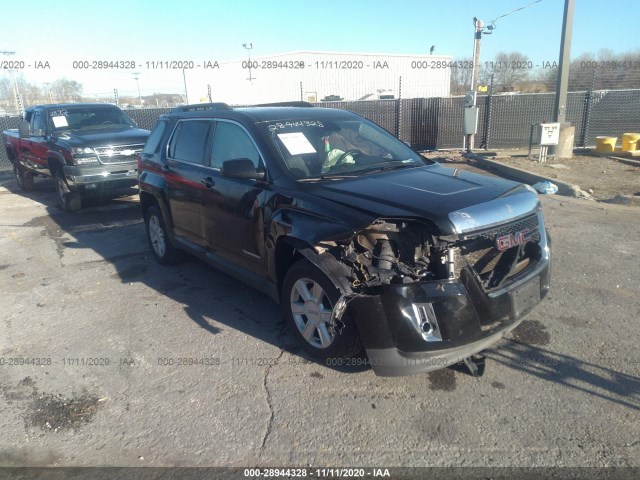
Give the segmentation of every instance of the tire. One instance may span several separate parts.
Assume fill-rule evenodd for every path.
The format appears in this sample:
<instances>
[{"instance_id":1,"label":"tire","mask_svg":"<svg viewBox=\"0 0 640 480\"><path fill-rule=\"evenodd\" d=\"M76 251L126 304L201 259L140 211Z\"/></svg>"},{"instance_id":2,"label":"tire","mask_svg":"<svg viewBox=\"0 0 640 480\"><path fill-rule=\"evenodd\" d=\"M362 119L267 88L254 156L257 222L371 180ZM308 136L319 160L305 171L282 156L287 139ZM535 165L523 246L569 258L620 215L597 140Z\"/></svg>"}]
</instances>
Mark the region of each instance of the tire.
<instances>
[{"instance_id":1,"label":"tire","mask_svg":"<svg viewBox=\"0 0 640 480\"><path fill-rule=\"evenodd\" d=\"M284 279L281 297L281 304L285 320L303 349L315 360L325 362L333 358L341 359L353 357L362 350L355 323L349 319L346 312L341 319L341 331L337 332L330 324L331 314L334 306L340 297L340 292L323 272L307 260L303 259L294 264L287 272Z\"/></svg>"},{"instance_id":2,"label":"tire","mask_svg":"<svg viewBox=\"0 0 640 480\"><path fill-rule=\"evenodd\" d=\"M13 164L13 170L14 176L18 185L21 190L25 192L29 192L33 191L35 187L34 176L32 172L27 171L22 167L15 161Z\"/></svg>"},{"instance_id":3,"label":"tire","mask_svg":"<svg viewBox=\"0 0 640 480\"><path fill-rule=\"evenodd\" d=\"M176 247L171 243L160 208L156 205L151 205L145 211L144 217L148 241L153 255L157 262L163 265L173 265L179 263L182 258L182 251Z\"/></svg>"},{"instance_id":4,"label":"tire","mask_svg":"<svg viewBox=\"0 0 640 480\"><path fill-rule=\"evenodd\" d=\"M63 210L71 212L79 210L81 207L81 197L79 193L70 192L66 183L62 169L60 168L55 171L54 178L56 189L56 196L59 204Z\"/></svg>"}]
</instances>

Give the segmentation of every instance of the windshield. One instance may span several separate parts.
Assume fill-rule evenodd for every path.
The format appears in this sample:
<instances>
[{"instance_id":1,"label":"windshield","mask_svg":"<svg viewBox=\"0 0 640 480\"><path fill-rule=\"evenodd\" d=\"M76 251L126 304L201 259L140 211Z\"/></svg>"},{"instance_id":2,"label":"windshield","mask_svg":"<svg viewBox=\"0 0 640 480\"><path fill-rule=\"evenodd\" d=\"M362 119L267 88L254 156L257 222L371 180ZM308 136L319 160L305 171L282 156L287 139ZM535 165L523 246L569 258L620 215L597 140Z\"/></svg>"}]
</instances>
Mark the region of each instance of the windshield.
<instances>
[{"instance_id":1,"label":"windshield","mask_svg":"<svg viewBox=\"0 0 640 480\"><path fill-rule=\"evenodd\" d=\"M297 179L321 179L333 177L356 176L386 170L424 166L426 162L402 142L381 128L366 120L358 118L345 120L293 120L277 122L260 122L258 125L262 132L276 147L279 151L289 172Z\"/></svg>"},{"instance_id":2,"label":"windshield","mask_svg":"<svg viewBox=\"0 0 640 480\"><path fill-rule=\"evenodd\" d=\"M135 124L122 112L117 108L112 107L88 106L86 107L70 107L57 109L48 111L48 116L51 131L78 130L93 130L103 128L124 128L135 127Z\"/></svg>"}]
</instances>

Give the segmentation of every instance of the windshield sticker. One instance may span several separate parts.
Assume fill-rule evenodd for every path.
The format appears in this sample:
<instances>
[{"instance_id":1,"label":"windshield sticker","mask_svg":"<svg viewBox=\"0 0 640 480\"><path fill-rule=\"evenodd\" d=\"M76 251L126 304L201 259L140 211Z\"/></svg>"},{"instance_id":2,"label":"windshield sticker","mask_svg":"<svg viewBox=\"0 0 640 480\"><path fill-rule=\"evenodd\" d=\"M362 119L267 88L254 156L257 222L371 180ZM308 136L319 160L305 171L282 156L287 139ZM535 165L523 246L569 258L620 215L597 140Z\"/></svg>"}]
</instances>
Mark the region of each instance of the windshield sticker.
<instances>
[{"instance_id":1,"label":"windshield sticker","mask_svg":"<svg viewBox=\"0 0 640 480\"><path fill-rule=\"evenodd\" d=\"M304 120L302 121L294 121L280 122L273 124L268 125L268 129L272 132L281 129L291 128L298 127L316 127L325 128L321 121L314 121Z\"/></svg>"},{"instance_id":2,"label":"windshield sticker","mask_svg":"<svg viewBox=\"0 0 640 480\"><path fill-rule=\"evenodd\" d=\"M286 133L276 134L285 146L291 155L296 155L313 153L317 153L313 146L302 132L295 132L291 133Z\"/></svg>"},{"instance_id":3,"label":"windshield sticker","mask_svg":"<svg viewBox=\"0 0 640 480\"><path fill-rule=\"evenodd\" d=\"M64 116L68 115L68 111L65 109L61 109L59 110L55 110L49 111L49 116L51 117L55 117Z\"/></svg>"},{"instance_id":4,"label":"windshield sticker","mask_svg":"<svg viewBox=\"0 0 640 480\"><path fill-rule=\"evenodd\" d=\"M52 116L51 118L53 122L55 128L59 128L66 127L69 125L65 116Z\"/></svg>"}]
</instances>

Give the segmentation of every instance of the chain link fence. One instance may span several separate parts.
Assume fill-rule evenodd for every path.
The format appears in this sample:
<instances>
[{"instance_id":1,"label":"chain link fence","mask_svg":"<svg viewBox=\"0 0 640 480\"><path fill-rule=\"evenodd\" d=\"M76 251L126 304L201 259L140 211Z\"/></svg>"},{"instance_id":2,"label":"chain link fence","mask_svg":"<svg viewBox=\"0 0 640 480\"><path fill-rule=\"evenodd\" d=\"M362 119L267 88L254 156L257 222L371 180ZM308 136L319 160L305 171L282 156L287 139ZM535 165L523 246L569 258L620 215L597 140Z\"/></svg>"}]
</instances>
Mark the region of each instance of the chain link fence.
<instances>
[{"instance_id":1,"label":"chain link fence","mask_svg":"<svg viewBox=\"0 0 640 480\"><path fill-rule=\"evenodd\" d=\"M327 102L316 103L317 106L351 110L375 122L402 140L410 143L414 149L449 149L462 148L463 136L462 131L464 107L464 99L460 97L429 98ZM554 93L492 95L478 96L479 122L476 144L477 148L528 148L532 124L551 121L553 114ZM624 132L640 132L640 89L623 90L595 90L569 93L567 104L567 120L575 126L575 147L587 147L595 145L595 137L603 135L621 137ZM125 111L141 128L151 129L160 115L169 112L169 108L154 109L133 109ZM0 117L0 130L18 127L19 117ZM10 170L11 166L3 147L0 151L0 170Z\"/></svg>"}]
</instances>

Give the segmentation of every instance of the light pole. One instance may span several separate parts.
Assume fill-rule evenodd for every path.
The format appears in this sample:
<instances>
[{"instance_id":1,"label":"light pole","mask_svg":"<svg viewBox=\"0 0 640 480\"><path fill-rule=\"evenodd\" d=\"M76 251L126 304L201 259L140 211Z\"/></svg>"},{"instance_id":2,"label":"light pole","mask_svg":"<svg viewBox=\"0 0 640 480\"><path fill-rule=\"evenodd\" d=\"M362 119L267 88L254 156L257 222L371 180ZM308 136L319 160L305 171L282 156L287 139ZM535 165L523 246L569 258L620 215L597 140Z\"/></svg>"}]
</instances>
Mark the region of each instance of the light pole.
<instances>
[{"instance_id":1,"label":"light pole","mask_svg":"<svg viewBox=\"0 0 640 480\"><path fill-rule=\"evenodd\" d=\"M246 49L248 53L248 60L249 78L246 79L252 82L255 77L252 77L252 72L251 53L252 47L253 49L252 43L244 43L243 46Z\"/></svg>"},{"instance_id":2,"label":"light pole","mask_svg":"<svg viewBox=\"0 0 640 480\"><path fill-rule=\"evenodd\" d=\"M137 86L139 103L140 107L142 107L142 103L140 90L139 85L140 72L133 72L133 76L136 81Z\"/></svg>"},{"instance_id":3,"label":"light pole","mask_svg":"<svg viewBox=\"0 0 640 480\"><path fill-rule=\"evenodd\" d=\"M187 85L186 80L185 68L182 69L183 76L184 92L185 92L184 97L185 95L185 104L189 104L188 97Z\"/></svg>"},{"instance_id":4,"label":"light pole","mask_svg":"<svg viewBox=\"0 0 640 480\"><path fill-rule=\"evenodd\" d=\"M51 103L53 103L52 97L51 86L50 87L51 83L49 82L45 82L46 88L47 86L47 91L50 104Z\"/></svg>"}]
</instances>

